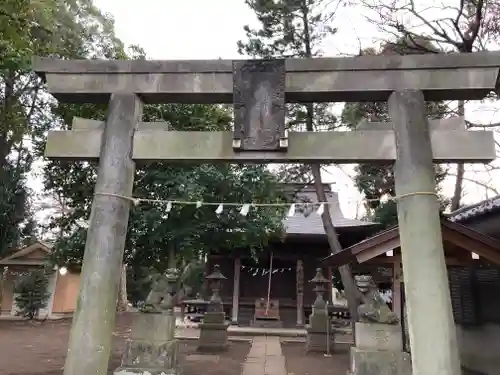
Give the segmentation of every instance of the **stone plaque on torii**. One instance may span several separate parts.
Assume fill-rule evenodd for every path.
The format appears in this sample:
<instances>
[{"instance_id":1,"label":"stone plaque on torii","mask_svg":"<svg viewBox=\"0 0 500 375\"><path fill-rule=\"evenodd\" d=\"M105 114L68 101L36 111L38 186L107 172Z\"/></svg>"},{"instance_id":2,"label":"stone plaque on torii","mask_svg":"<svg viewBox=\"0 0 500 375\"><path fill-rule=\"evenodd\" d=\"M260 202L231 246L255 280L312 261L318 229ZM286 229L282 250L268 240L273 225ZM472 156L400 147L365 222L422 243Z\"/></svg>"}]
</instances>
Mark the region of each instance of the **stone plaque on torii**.
<instances>
[{"instance_id":1,"label":"stone plaque on torii","mask_svg":"<svg viewBox=\"0 0 500 375\"><path fill-rule=\"evenodd\" d=\"M49 91L60 101L68 103L109 103L107 123L77 119L72 130L48 132L46 157L73 160L99 159L99 169L87 238L81 282L79 308L75 314L64 373L68 375L83 375L106 372L109 355L118 281L131 202L119 197L132 195L134 163L161 160L172 162L293 163L323 162L330 163L395 162L396 193L403 199L398 200L398 216L402 245L403 262L414 374L435 375L435 368L441 369L440 375L456 375L460 369L439 222L438 202L432 194L435 190L433 162L489 162L495 158L493 133L484 131L466 131L461 118L429 122L425 116L424 100L478 100L497 89L500 63L500 53L490 53L302 59L259 61L234 61L221 60L199 61L113 61L36 59L33 69L46 80ZM339 102L388 101L392 125L382 124L352 132L284 133L284 102ZM140 123L143 104L162 103L234 103L235 107L235 132L187 132L169 131L165 123Z\"/></svg>"}]
</instances>

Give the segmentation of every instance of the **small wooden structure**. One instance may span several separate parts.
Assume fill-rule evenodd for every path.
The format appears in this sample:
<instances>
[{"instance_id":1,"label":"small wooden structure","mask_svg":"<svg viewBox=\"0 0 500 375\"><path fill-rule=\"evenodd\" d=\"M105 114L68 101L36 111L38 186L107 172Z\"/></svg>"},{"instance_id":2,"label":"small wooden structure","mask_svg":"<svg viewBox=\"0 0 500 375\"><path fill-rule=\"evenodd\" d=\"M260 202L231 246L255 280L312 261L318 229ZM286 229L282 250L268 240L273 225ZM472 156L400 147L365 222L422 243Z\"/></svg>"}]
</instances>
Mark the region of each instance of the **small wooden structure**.
<instances>
[{"instance_id":1,"label":"small wooden structure","mask_svg":"<svg viewBox=\"0 0 500 375\"><path fill-rule=\"evenodd\" d=\"M457 324L474 324L483 321L489 321L500 322L500 303L493 301L492 294L500 295L500 241L467 227L443 218L441 222L441 228L454 315ZM358 243L337 254L331 255L322 260L322 264L329 267L347 264L369 264L375 267L385 266L393 269L393 304L393 311L402 317L404 309L403 272L401 265L401 255L399 231L397 226Z\"/></svg>"},{"instance_id":2,"label":"small wooden structure","mask_svg":"<svg viewBox=\"0 0 500 375\"><path fill-rule=\"evenodd\" d=\"M18 310L15 300L14 285L17 278L33 270L40 269L46 266L51 252L51 245L40 241L31 244L23 248L15 250L8 256L0 260L0 275L3 279L1 285L1 297L0 315L16 315ZM48 273L48 291L50 295L46 308L40 310L38 315L42 318L48 317L68 315L73 313L76 308L79 287L80 273L68 270L61 272L55 267Z\"/></svg>"}]
</instances>

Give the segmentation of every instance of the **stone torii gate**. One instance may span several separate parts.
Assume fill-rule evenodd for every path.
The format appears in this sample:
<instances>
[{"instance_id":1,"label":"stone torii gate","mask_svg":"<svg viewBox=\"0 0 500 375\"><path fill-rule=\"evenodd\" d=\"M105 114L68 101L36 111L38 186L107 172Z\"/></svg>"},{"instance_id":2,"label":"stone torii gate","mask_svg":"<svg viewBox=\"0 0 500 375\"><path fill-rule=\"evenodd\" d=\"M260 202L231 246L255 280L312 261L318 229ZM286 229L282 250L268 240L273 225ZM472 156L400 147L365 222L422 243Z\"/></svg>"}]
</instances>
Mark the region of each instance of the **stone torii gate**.
<instances>
[{"instance_id":1,"label":"stone torii gate","mask_svg":"<svg viewBox=\"0 0 500 375\"><path fill-rule=\"evenodd\" d=\"M241 61L212 60L208 61L67 61L51 59L35 59L33 68L46 82L49 90L59 101L69 103L109 103L106 123L80 121L71 131L49 131L46 157L73 160L99 159L99 169L86 243L78 306L74 317L64 375L105 374L109 358L117 292L131 201L121 198L132 194L134 163L160 160L201 163L231 162L324 163L394 162L404 271L413 372L420 375L457 375L460 370L439 222L438 204L436 198L433 162L489 162L495 158L493 133L479 131L471 132L455 127L430 126L425 114L424 101L482 99L498 86L500 53L474 53L460 55L372 56L368 57ZM388 101L393 130L386 125L352 132L286 133L284 126L284 102ZM141 124L143 104L166 103L235 103L235 132L186 132L166 131L165 124Z\"/></svg>"}]
</instances>

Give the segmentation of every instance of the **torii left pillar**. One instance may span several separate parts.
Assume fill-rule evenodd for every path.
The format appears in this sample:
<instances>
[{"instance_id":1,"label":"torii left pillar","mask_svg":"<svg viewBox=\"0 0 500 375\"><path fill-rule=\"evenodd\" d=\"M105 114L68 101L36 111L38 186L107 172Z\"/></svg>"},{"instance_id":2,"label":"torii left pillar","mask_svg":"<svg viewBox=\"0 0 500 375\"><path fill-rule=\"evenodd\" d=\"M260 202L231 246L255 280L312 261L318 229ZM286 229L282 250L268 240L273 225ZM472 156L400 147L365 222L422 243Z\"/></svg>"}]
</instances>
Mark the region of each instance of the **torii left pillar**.
<instances>
[{"instance_id":1,"label":"torii left pillar","mask_svg":"<svg viewBox=\"0 0 500 375\"><path fill-rule=\"evenodd\" d=\"M115 321L117 297L131 202L123 197L130 197L132 193L135 167L132 157L132 150L134 133L142 116L143 104L135 94L113 94L110 99L100 154L99 167L86 242L83 267L80 282L80 291L71 331L68 351L64 368L64 375L105 375L111 351L112 337Z\"/></svg>"}]
</instances>

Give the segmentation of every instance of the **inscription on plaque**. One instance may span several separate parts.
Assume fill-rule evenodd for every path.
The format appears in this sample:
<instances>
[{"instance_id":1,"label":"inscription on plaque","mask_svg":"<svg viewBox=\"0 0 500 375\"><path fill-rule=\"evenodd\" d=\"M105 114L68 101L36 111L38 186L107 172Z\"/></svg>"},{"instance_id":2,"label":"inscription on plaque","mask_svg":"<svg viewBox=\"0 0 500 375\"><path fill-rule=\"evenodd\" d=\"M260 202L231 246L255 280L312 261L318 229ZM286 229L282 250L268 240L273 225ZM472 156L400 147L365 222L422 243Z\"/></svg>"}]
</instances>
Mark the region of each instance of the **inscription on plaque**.
<instances>
[{"instance_id":1,"label":"inscription on plaque","mask_svg":"<svg viewBox=\"0 0 500 375\"><path fill-rule=\"evenodd\" d=\"M235 125L233 147L239 151L278 151L286 148L285 131L285 60L249 60L233 62L233 85L234 119Z\"/></svg>"}]
</instances>

